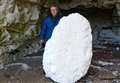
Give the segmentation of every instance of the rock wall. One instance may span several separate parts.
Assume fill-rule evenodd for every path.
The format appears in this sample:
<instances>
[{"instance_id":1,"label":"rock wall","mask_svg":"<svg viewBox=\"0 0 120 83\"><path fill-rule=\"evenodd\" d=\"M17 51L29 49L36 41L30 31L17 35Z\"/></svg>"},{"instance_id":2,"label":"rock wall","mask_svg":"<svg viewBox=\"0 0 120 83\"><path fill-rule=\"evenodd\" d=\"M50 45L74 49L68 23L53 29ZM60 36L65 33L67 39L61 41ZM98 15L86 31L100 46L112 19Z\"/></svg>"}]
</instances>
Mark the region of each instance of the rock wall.
<instances>
[{"instance_id":1,"label":"rock wall","mask_svg":"<svg viewBox=\"0 0 120 83\"><path fill-rule=\"evenodd\" d=\"M20 56L24 56L30 53L31 51L31 53L37 49L39 49L39 41L27 41L30 42L34 45L32 45L27 48L27 42L25 42L25 41L34 37L38 34L38 30L40 25L40 12L39 8L40 8L38 4L38 0L0 0L0 63L6 63L12 61L14 59L18 58ZM30 47L32 48L29 48Z\"/></svg>"},{"instance_id":2,"label":"rock wall","mask_svg":"<svg viewBox=\"0 0 120 83\"><path fill-rule=\"evenodd\" d=\"M116 2L115 7L116 8L113 13L113 28L114 26L113 31L117 33L117 35L120 35L120 1L118 0L118 2Z\"/></svg>"},{"instance_id":3,"label":"rock wall","mask_svg":"<svg viewBox=\"0 0 120 83\"><path fill-rule=\"evenodd\" d=\"M117 1L118 0L70 0L68 4L67 2L67 6L65 2L64 4L64 0L59 0L62 4L61 3L61 8L66 9L74 8L74 7L78 6L82 6L88 8L92 7L103 8L113 8ZM68 1L69 0L67 0L67 1Z\"/></svg>"}]
</instances>

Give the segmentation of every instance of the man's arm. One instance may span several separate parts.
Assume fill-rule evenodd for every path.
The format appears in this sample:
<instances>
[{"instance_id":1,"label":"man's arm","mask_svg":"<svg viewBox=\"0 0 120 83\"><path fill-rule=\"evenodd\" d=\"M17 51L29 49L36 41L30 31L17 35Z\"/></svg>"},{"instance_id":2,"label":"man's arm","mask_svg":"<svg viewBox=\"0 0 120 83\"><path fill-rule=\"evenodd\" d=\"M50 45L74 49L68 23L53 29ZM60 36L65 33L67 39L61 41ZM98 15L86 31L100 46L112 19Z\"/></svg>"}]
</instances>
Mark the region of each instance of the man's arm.
<instances>
[{"instance_id":1,"label":"man's arm","mask_svg":"<svg viewBox=\"0 0 120 83\"><path fill-rule=\"evenodd\" d=\"M41 45L42 47L40 48L44 48L45 46L45 42L46 30L47 27L46 26L45 20L42 24L41 28L38 34L39 40L40 38Z\"/></svg>"},{"instance_id":2,"label":"man's arm","mask_svg":"<svg viewBox=\"0 0 120 83\"><path fill-rule=\"evenodd\" d=\"M38 35L41 40L45 40L46 28L46 23L44 21Z\"/></svg>"}]
</instances>

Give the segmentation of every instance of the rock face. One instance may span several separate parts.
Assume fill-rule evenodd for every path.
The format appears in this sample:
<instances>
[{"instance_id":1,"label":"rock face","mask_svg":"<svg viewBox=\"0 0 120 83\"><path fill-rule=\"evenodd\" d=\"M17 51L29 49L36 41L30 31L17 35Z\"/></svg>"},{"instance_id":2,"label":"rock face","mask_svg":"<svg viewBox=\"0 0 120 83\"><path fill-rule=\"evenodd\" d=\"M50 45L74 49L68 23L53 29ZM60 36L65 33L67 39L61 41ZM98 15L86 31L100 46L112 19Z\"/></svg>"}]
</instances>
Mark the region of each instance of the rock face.
<instances>
[{"instance_id":1,"label":"rock face","mask_svg":"<svg viewBox=\"0 0 120 83\"><path fill-rule=\"evenodd\" d=\"M65 9L68 9L73 8L77 6L82 6L88 8L92 7L103 8L113 8L115 3L118 1L116 0L70 0L68 4L69 5L65 5L64 0L59 0L63 2L61 3L63 3L61 7Z\"/></svg>"},{"instance_id":2,"label":"rock face","mask_svg":"<svg viewBox=\"0 0 120 83\"><path fill-rule=\"evenodd\" d=\"M35 46L40 44L34 42L33 45L34 46L30 48L32 49L27 48L27 45L25 48L25 46L27 42L25 43L26 40L30 39L35 36L38 32L37 31L39 27L40 24L39 17L40 19L39 15L40 13L39 8L37 4L37 1L33 0L29 0L25 1L21 0L0 0L0 64L6 62L10 62L10 56L12 60L14 55L14 60L17 57L21 56L25 56L26 55L30 53L28 52L32 52L36 50L34 49L39 49L39 48ZM16 49L20 51L21 48L25 50L22 52L17 52L15 51ZM20 49L18 49L19 47Z\"/></svg>"},{"instance_id":3,"label":"rock face","mask_svg":"<svg viewBox=\"0 0 120 83\"><path fill-rule=\"evenodd\" d=\"M52 37L50 38L46 44L45 51L43 57L43 68L46 74L46 77L49 77L55 81L61 83L73 83L80 79L82 77L86 74L88 69L91 62L92 54L92 41L91 28L89 22L84 17L77 13L73 13L66 17L63 17L60 21L58 25L54 29Z\"/></svg>"}]
</instances>

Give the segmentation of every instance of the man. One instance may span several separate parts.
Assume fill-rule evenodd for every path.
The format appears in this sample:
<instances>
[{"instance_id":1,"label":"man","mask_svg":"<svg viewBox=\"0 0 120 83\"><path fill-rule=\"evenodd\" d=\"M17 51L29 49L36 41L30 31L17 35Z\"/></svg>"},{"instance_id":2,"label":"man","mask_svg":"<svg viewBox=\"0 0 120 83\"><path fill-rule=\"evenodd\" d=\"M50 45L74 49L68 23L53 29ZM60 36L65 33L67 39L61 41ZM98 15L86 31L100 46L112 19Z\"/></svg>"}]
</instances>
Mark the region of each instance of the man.
<instances>
[{"instance_id":1,"label":"man","mask_svg":"<svg viewBox=\"0 0 120 83\"><path fill-rule=\"evenodd\" d=\"M45 45L46 41L51 38L52 33L56 25L58 24L61 17L60 18L58 6L56 4L52 4L50 8L50 14L44 21L42 25L41 32L40 31L39 36L43 44Z\"/></svg>"}]
</instances>

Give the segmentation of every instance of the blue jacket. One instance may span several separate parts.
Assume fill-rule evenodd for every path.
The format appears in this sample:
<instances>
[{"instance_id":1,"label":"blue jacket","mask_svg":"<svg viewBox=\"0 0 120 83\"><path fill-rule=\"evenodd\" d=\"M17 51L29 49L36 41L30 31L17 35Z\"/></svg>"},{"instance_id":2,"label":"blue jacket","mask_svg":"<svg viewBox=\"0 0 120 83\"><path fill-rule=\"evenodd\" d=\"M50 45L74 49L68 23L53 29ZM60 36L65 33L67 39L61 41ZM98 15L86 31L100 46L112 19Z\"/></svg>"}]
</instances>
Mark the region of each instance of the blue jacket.
<instances>
[{"instance_id":1,"label":"blue jacket","mask_svg":"<svg viewBox=\"0 0 120 83\"><path fill-rule=\"evenodd\" d=\"M47 40L51 37L53 30L57 24L58 24L61 17L59 17L59 16L53 19L53 17L52 16L48 16L44 21L42 25L41 30L39 33L39 37L44 40Z\"/></svg>"}]
</instances>

